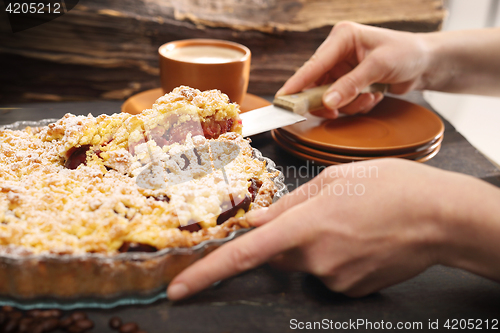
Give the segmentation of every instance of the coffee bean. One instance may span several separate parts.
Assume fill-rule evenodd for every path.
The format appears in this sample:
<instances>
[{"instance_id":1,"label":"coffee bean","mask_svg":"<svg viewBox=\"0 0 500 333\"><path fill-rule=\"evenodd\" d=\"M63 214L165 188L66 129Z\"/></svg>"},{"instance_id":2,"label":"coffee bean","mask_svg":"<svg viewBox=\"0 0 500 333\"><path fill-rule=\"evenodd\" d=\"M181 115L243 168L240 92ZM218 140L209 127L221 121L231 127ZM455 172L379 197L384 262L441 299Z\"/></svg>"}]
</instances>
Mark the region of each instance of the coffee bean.
<instances>
[{"instance_id":1,"label":"coffee bean","mask_svg":"<svg viewBox=\"0 0 500 333\"><path fill-rule=\"evenodd\" d=\"M43 318L49 318L53 315L52 314L51 310L44 310L39 312L38 317Z\"/></svg>"},{"instance_id":2,"label":"coffee bean","mask_svg":"<svg viewBox=\"0 0 500 333\"><path fill-rule=\"evenodd\" d=\"M58 318L62 317L63 313L61 310L57 309L53 309L49 310L52 312L52 317Z\"/></svg>"},{"instance_id":3,"label":"coffee bean","mask_svg":"<svg viewBox=\"0 0 500 333\"><path fill-rule=\"evenodd\" d=\"M62 310L52 309L50 310L40 311L41 312L37 315L40 317L43 318L58 318L62 316Z\"/></svg>"},{"instance_id":4,"label":"coffee bean","mask_svg":"<svg viewBox=\"0 0 500 333\"><path fill-rule=\"evenodd\" d=\"M82 311L77 311L72 313L67 317L60 319L63 315L62 311L58 309L42 310L35 309L35 310L26 311L23 317L23 313L10 306L2 306L0 309L0 331L7 333L46 333L53 332L59 328L64 330L69 333L83 333L94 328L94 323L88 318L86 313ZM140 330L139 326L134 322L123 324L119 316L111 317L108 323L110 328L117 330L121 333L147 333L143 330Z\"/></svg>"},{"instance_id":5,"label":"coffee bean","mask_svg":"<svg viewBox=\"0 0 500 333\"><path fill-rule=\"evenodd\" d=\"M43 328L43 332L50 332L56 329L59 325L59 320L56 318L52 317L42 321L41 325Z\"/></svg>"},{"instance_id":6,"label":"coffee bean","mask_svg":"<svg viewBox=\"0 0 500 333\"><path fill-rule=\"evenodd\" d=\"M7 314L10 319L14 319L18 320L23 317L22 313L18 311L12 311Z\"/></svg>"},{"instance_id":7,"label":"coffee bean","mask_svg":"<svg viewBox=\"0 0 500 333\"><path fill-rule=\"evenodd\" d=\"M136 333L139 329L138 325L136 323L132 322L130 323L128 323L121 326L119 330L120 333Z\"/></svg>"},{"instance_id":8,"label":"coffee bean","mask_svg":"<svg viewBox=\"0 0 500 333\"><path fill-rule=\"evenodd\" d=\"M73 320L71 317L67 317L60 320L59 325L62 328L66 328L72 325L74 321Z\"/></svg>"},{"instance_id":9,"label":"coffee bean","mask_svg":"<svg viewBox=\"0 0 500 333\"><path fill-rule=\"evenodd\" d=\"M4 327L2 332L7 333L12 333L16 331L18 327L19 321L19 319L9 319L7 323Z\"/></svg>"},{"instance_id":10,"label":"coffee bean","mask_svg":"<svg viewBox=\"0 0 500 333\"><path fill-rule=\"evenodd\" d=\"M109 327L115 330L118 330L122 324L122 320L118 317L112 317L109 321Z\"/></svg>"},{"instance_id":11,"label":"coffee bean","mask_svg":"<svg viewBox=\"0 0 500 333\"><path fill-rule=\"evenodd\" d=\"M70 326L66 329L68 333L83 333L81 332L85 331L76 325L74 324Z\"/></svg>"},{"instance_id":12,"label":"coffee bean","mask_svg":"<svg viewBox=\"0 0 500 333\"><path fill-rule=\"evenodd\" d=\"M81 319L83 320L76 321L73 325L78 327L83 330L81 331L86 331L91 329L94 327L94 323L91 320L87 319Z\"/></svg>"},{"instance_id":13,"label":"coffee bean","mask_svg":"<svg viewBox=\"0 0 500 333\"><path fill-rule=\"evenodd\" d=\"M43 324L42 322L38 322L30 327L29 333L42 333L46 332L44 330Z\"/></svg>"},{"instance_id":14,"label":"coffee bean","mask_svg":"<svg viewBox=\"0 0 500 333\"><path fill-rule=\"evenodd\" d=\"M75 321L75 322L83 319L87 319L87 317L86 313L81 311L76 311L78 312L73 312L70 316L73 321Z\"/></svg>"},{"instance_id":15,"label":"coffee bean","mask_svg":"<svg viewBox=\"0 0 500 333\"><path fill-rule=\"evenodd\" d=\"M37 309L33 309L35 310L30 310L26 312L26 315L30 317L37 318L41 316L42 311Z\"/></svg>"},{"instance_id":16,"label":"coffee bean","mask_svg":"<svg viewBox=\"0 0 500 333\"><path fill-rule=\"evenodd\" d=\"M5 312L12 312L14 310L12 306L9 306L5 305L7 306L2 306L2 311Z\"/></svg>"},{"instance_id":17,"label":"coffee bean","mask_svg":"<svg viewBox=\"0 0 500 333\"><path fill-rule=\"evenodd\" d=\"M31 325L34 321L34 319L29 317L25 317L21 319L20 318L18 332L23 333L27 333L31 331L29 330Z\"/></svg>"}]
</instances>

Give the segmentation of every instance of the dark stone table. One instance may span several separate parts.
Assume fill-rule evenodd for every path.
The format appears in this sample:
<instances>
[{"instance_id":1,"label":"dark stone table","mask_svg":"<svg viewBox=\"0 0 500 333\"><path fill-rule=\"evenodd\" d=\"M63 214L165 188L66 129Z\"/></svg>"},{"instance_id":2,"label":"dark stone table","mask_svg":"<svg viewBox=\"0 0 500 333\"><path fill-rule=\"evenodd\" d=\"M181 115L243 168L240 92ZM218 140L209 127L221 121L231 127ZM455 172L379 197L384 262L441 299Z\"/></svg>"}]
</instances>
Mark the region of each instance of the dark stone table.
<instances>
[{"instance_id":1,"label":"dark stone table","mask_svg":"<svg viewBox=\"0 0 500 333\"><path fill-rule=\"evenodd\" d=\"M341 323L358 320L365 320L374 323L391 322L394 327L400 322L410 325L422 323L422 331L428 331L428 323L439 320L439 331L445 331L444 325L447 319L472 319L493 320L500 320L500 284L485 279L460 270L439 266L431 268L413 279L364 298L353 299L331 292L312 276L301 273L284 273L265 265L230 279L185 301L173 303L167 300L161 300L151 305L125 306L109 310L88 310L89 315L96 324L95 332L112 332L107 327L107 320L115 314L127 321L136 321L146 332L283 332L292 331L289 321L308 322L327 320ZM472 146L445 120L446 128L441 152L426 164L440 168L472 175L500 187L500 171ZM0 112L0 124L7 124L19 120L32 120L60 117L68 112L76 114L97 114L119 112L121 102L100 102L77 102L4 105ZM275 145L269 133L264 133L253 138L253 146L259 149L284 169L290 190L312 178L317 173L318 165L295 158ZM430 108L418 92L403 97ZM286 166L303 167L302 178L286 172ZM358 331L368 331L364 325ZM19 109L10 109L5 107L15 107Z\"/></svg>"}]
</instances>

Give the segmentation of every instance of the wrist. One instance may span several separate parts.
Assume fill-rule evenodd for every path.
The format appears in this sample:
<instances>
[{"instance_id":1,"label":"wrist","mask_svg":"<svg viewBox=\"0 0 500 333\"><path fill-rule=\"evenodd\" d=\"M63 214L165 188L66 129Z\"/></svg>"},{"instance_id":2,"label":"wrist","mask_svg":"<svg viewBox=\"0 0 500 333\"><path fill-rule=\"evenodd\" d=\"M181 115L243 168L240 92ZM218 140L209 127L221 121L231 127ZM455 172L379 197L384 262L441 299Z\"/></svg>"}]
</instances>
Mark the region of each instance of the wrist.
<instances>
[{"instance_id":1,"label":"wrist","mask_svg":"<svg viewBox=\"0 0 500 333\"><path fill-rule=\"evenodd\" d=\"M442 237L438 247L436 258L437 263L465 270L500 281L500 190L489 184L469 176L453 174L453 183L438 201L438 221L440 225Z\"/></svg>"},{"instance_id":2,"label":"wrist","mask_svg":"<svg viewBox=\"0 0 500 333\"><path fill-rule=\"evenodd\" d=\"M500 52L500 28L490 28L490 29L455 31L428 33L419 35L428 51L429 57L428 65L422 76L422 89L459 93L467 93L484 95L499 96L500 84L498 78L500 74L500 66L498 59Z\"/></svg>"},{"instance_id":3,"label":"wrist","mask_svg":"<svg viewBox=\"0 0 500 333\"><path fill-rule=\"evenodd\" d=\"M446 54L446 47L442 47L446 42L446 35L440 32L434 33L422 33L418 34L422 44L427 59L423 73L420 80L419 90L434 90L441 91L445 90L448 85L457 75L457 68Z\"/></svg>"}]
</instances>

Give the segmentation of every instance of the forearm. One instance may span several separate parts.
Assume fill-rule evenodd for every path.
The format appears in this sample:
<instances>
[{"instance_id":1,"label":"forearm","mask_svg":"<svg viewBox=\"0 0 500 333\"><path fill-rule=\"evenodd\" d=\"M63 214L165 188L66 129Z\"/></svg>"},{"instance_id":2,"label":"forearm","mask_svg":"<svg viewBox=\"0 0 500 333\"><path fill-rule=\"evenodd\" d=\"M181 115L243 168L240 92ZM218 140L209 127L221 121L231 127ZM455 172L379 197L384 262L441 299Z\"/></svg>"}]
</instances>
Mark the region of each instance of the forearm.
<instances>
[{"instance_id":1,"label":"forearm","mask_svg":"<svg viewBox=\"0 0 500 333\"><path fill-rule=\"evenodd\" d=\"M441 211L445 226L444 239L440 252L441 263L450 266L467 270L500 282L500 189L491 185L468 176L460 176L460 180L456 182L453 194L444 199Z\"/></svg>"},{"instance_id":2,"label":"forearm","mask_svg":"<svg viewBox=\"0 0 500 333\"><path fill-rule=\"evenodd\" d=\"M448 92L500 96L500 28L432 33L420 35L427 42L430 59L428 67L422 78L422 88L432 90Z\"/></svg>"}]
</instances>

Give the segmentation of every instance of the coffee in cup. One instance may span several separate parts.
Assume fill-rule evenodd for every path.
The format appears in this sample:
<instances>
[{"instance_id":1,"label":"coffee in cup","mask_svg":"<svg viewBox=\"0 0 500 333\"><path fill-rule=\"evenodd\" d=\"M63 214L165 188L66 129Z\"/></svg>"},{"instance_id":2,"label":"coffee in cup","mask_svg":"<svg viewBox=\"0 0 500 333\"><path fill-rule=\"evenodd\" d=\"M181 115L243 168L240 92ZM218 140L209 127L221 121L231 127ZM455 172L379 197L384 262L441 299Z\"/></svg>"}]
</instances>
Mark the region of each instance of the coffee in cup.
<instances>
[{"instance_id":1,"label":"coffee in cup","mask_svg":"<svg viewBox=\"0 0 500 333\"><path fill-rule=\"evenodd\" d=\"M203 90L217 89L228 95L231 101L241 104L246 93L249 78L251 53L248 48L240 44L221 40L207 39L192 39L169 42L159 47L161 83L164 93L168 93L176 87L184 85Z\"/></svg>"},{"instance_id":2,"label":"coffee in cup","mask_svg":"<svg viewBox=\"0 0 500 333\"><path fill-rule=\"evenodd\" d=\"M193 45L182 47L174 48L171 50L163 50L162 54L171 59L181 61L196 63L215 64L236 61L244 57L246 54L238 50L213 46L205 46Z\"/></svg>"}]
</instances>

